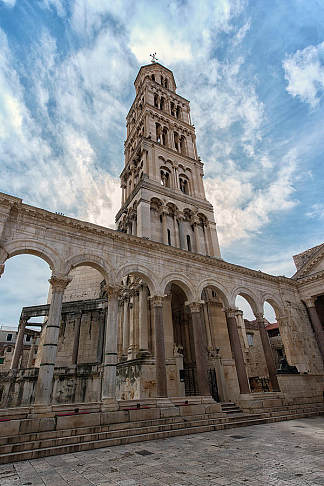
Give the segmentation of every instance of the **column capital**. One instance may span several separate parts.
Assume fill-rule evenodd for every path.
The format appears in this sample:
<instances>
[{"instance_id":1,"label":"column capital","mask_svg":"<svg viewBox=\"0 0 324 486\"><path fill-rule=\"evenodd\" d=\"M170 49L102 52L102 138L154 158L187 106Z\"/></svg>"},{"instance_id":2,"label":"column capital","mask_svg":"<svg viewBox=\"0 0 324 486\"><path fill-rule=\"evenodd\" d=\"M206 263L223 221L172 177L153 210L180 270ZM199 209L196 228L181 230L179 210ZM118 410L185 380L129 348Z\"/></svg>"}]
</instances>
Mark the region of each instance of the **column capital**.
<instances>
[{"instance_id":1,"label":"column capital","mask_svg":"<svg viewBox=\"0 0 324 486\"><path fill-rule=\"evenodd\" d=\"M235 318L238 310L237 308L232 308L228 307L224 309L226 316L226 317L231 318Z\"/></svg>"},{"instance_id":2,"label":"column capital","mask_svg":"<svg viewBox=\"0 0 324 486\"><path fill-rule=\"evenodd\" d=\"M257 322L264 322L264 317L263 313L255 313L255 317Z\"/></svg>"},{"instance_id":3,"label":"column capital","mask_svg":"<svg viewBox=\"0 0 324 486\"><path fill-rule=\"evenodd\" d=\"M163 305L163 296L153 296L151 297L150 298L151 302L153 307L162 307Z\"/></svg>"},{"instance_id":4,"label":"column capital","mask_svg":"<svg viewBox=\"0 0 324 486\"><path fill-rule=\"evenodd\" d=\"M64 291L67 286L72 280L72 278L67 276L57 275L52 275L52 276L49 280L49 282L51 286L53 291L62 292Z\"/></svg>"},{"instance_id":5,"label":"column capital","mask_svg":"<svg viewBox=\"0 0 324 486\"><path fill-rule=\"evenodd\" d=\"M191 302L186 304L189 308L192 314L193 313L199 313L201 310L201 306L202 302Z\"/></svg>"},{"instance_id":6,"label":"column capital","mask_svg":"<svg viewBox=\"0 0 324 486\"><path fill-rule=\"evenodd\" d=\"M104 286L104 290L107 292L108 298L117 298L122 294L123 288L121 285L115 285L107 284Z\"/></svg>"},{"instance_id":7,"label":"column capital","mask_svg":"<svg viewBox=\"0 0 324 486\"><path fill-rule=\"evenodd\" d=\"M310 296L312 297L307 297L303 299L307 307L308 308L315 307L315 303L317 296Z\"/></svg>"}]
</instances>

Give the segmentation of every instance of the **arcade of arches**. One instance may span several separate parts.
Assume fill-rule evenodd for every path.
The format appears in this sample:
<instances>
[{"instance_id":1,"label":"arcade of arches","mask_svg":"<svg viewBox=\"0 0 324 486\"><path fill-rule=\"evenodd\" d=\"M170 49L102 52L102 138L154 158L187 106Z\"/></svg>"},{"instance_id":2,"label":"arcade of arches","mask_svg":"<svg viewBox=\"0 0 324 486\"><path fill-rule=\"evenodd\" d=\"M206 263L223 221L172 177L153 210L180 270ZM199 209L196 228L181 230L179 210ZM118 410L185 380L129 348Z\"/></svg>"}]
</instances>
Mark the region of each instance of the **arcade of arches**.
<instances>
[{"instance_id":1,"label":"arcade of arches","mask_svg":"<svg viewBox=\"0 0 324 486\"><path fill-rule=\"evenodd\" d=\"M127 139L125 143L125 166L121 174L122 204L116 218L116 231L26 205L19 198L0 193L0 281L6 277L5 266L8 259L19 254L33 254L45 260L52 270L48 304L23 308L10 371L0 371L0 401L3 407L32 406L46 408L54 404L89 403L105 404L105 410L118 408L130 400L170 403L192 397L223 402L231 401L251 406L257 394L259 401L274 398L282 404L302 398L314 402L322 400L324 343L323 323L324 267L324 244L294 257L297 271L293 278L277 277L226 262L221 258L212 204L206 200L203 183L203 165L197 154L194 127L191 123L189 102L178 94L172 72L157 63L141 68L135 81L136 97L127 117ZM40 335L37 354L33 367L21 368L24 338L32 317L39 317ZM238 294L247 300L254 314L254 321L246 321L234 303ZM268 328L264 318L264 302L273 306L277 321ZM278 348L282 354L281 363L274 354Z\"/></svg>"}]
</instances>

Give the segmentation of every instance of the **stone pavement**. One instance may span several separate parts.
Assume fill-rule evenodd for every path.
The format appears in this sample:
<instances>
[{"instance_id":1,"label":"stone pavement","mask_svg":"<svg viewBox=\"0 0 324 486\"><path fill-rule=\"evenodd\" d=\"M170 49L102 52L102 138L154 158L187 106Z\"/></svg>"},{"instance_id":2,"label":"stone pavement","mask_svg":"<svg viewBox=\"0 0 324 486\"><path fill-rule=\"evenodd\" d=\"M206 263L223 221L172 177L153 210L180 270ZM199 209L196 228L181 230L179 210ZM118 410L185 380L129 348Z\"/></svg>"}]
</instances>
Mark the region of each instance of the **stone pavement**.
<instances>
[{"instance_id":1,"label":"stone pavement","mask_svg":"<svg viewBox=\"0 0 324 486\"><path fill-rule=\"evenodd\" d=\"M0 466L0 486L115 486L143 486L226 485L235 486L242 485L293 486L324 485L324 416L262 425L232 429L146 442L32 460Z\"/></svg>"}]
</instances>

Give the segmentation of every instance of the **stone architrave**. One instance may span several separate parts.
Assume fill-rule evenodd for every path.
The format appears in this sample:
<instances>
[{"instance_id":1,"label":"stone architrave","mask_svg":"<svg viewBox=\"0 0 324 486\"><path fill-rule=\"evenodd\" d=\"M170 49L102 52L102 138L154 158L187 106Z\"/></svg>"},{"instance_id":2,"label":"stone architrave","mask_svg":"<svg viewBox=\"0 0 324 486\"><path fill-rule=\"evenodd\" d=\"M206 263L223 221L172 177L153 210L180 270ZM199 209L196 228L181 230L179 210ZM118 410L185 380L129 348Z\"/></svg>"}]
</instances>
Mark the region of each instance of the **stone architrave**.
<instances>
[{"instance_id":1,"label":"stone architrave","mask_svg":"<svg viewBox=\"0 0 324 486\"><path fill-rule=\"evenodd\" d=\"M323 327L318 315L315 304L316 297L309 297L311 298L304 299L308 309L313 328L318 346L323 360L324 362L324 332Z\"/></svg>"},{"instance_id":2,"label":"stone architrave","mask_svg":"<svg viewBox=\"0 0 324 486\"><path fill-rule=\"evenodd\" d=\"M210 391L208 379L208 353L206 341L206 337L205 332L202 325L201 312L201 303L194 302L189 304L188 305L190 309L192 318L193 333L195 354L196 361L197 379L197 383L200 395L210 395Z\"/></svg>"},{"instance_id":3,"label":"stone architrave","mask_svg":"<svg viewBox=\"0 0 324 486\"><path fill-rule=\"evenodd\" d=\"M164 326L163 323L163 297L159 296L155 296L151 298L151 302L153 310L153 317L155 332L155 350L156 370L157 392L157 397L167 397L167 378L166 374L165 351Z\"/></svg>"},{"instance_id":4,"label":"stone architrave","mask_svg":"<svg viewBox=\"0 0 324 486\"><path fill-rule=\"evenodd\" d=\"M280 391L279 385L276 372L276 368L270 343L268 334L265 328L265 323L264 318L262 314L256 314L256 318L261 339L263 349L269 376L273 391Z\"/></svg>"},{"instance_id":5,"label":"stone architrave","mask_svg":"<svg viewBox=\"0 0 324 486\"><path fill-rule=\"evenodd\" d=\"M52 295L47 324L45 330L45 335L42 347L42 351L41 360L35 394L35 404L40 405L50 405L53 383L54 369L56 360L57 350L61 317L62 304L64 292L65 289L72 279L66 276L60 276L54 275L48 280L52 288Z\"/></svg>"},{"instance_id":6,"label":"stone architrave","mask_svg":"<svg viewBox=\"0 0 324 486\"><path fill-rule=\"evenodd\" d=\"M235 362L237 375L241 394L250 394L250 388L245 365L239 336L237 326L236 319L235 314L236 316L237 309L229 309L225 309L226 318L229 336L231 348Z\"/></svg>"},{"instance_id":7,"label":"stone architrave","mask_svg":"<svg viewBox=\"0 0 324 486\"><path fill-rule=\"evenodd\" d=\"M108 297L108 310L106 320L105 347L102 387L102 398L103 402L116 402L116 377L117 355L118 357L117 349L118 327L118 298L121 288L118 286L107 285L106 289Z\"/></svg>"}]
</instances>

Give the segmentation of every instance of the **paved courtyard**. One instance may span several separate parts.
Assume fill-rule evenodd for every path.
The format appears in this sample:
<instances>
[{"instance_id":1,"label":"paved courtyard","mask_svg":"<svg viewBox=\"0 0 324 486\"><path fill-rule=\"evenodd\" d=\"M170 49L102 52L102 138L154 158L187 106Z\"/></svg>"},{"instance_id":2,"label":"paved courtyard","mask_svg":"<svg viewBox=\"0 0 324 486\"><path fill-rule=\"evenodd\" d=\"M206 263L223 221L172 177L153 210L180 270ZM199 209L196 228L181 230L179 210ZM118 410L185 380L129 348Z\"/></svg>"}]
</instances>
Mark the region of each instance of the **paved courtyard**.
<instances>
[{"instance_id":1,"label":"paved courtyard","mask_svg":"<svg viewBox=\"0 0 324 486\"><path fill-rule=\"evenodd\" d=\"M242 485L293 486L324 485L324 416L278 423L233 429L133 444L129 445L51 457L0 466L0 486L7 486L106 486L110 485L129 486L141 486L226 485L235 486Z\"/></svg>"}]
</instances>

